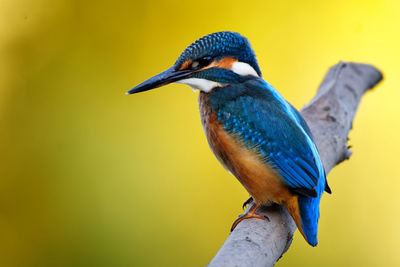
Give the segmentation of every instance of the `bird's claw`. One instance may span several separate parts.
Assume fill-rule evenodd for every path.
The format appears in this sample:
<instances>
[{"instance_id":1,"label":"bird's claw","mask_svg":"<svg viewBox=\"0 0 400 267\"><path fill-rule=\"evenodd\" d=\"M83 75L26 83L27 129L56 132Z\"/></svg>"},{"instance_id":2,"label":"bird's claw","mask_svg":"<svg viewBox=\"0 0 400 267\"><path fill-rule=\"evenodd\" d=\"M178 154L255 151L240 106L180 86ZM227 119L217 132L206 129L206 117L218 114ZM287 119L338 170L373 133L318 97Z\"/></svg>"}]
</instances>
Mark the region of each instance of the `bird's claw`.
<instances>
[{"instance_id":1,"label":"bird's claw","mask_svg":"<svg viewBox=\"0 0 400 267\"><path fill-rule=\"evenodd\" d=\"M264 216L256 214L254 211L249 212L251 213L246 213L239 216L234 222L231 228L231 233L241 221L246 219L255 218L265 220L269 222L270 222L270 220L268 216Z\"/></svg>"},{"instance_id":2,"label":"bird's claw","mask_svg":"<svg viewBox=\"0 0 400 267\"><path fill-rule=\"evenodd\" d=\"M253 200L253 198L251 197L245 201L242 206L242 208L244 211L246 207L250 204L251 204L251 203Z\"/></svg>"}]
</instances>

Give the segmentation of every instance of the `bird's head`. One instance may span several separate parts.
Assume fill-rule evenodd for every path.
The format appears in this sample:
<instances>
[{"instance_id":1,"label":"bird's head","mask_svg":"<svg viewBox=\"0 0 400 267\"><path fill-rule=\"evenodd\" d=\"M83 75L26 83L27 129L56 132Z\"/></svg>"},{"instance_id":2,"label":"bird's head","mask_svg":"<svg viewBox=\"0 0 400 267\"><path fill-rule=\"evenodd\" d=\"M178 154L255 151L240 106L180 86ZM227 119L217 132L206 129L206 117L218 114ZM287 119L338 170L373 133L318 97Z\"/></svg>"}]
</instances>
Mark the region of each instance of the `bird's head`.
<instances>
[{"instance_id":1,"label":"bird's head","mask_svg":"<svg viewBox=\"0 0 400 267\"><path fill-rule=\"evenodd\" d=\"M166 85L170 83L181 83L189 85L193 88L206 92L210 92L213 88L229 84L242 82L248 79L261 77L261 73L254 53L248 40L244 37L237 33L224 31L210 34L199 39L185 49L172 67L142 83L127 92L127 94L138 93Z\"/></svg>"}]
</instances>

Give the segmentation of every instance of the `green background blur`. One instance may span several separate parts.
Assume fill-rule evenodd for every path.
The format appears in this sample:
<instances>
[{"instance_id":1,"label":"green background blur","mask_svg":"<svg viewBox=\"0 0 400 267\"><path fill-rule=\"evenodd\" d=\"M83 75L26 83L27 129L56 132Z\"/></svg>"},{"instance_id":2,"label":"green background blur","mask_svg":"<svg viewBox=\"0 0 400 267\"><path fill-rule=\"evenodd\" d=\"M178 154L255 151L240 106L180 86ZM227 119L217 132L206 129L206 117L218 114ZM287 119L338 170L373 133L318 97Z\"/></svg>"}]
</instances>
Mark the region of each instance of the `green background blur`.
<instances>
[{"instance_id":1,"label":"green background blur","mask_svg":"<svg viewBox=\"0 0 400 267\"><path fill-rule=\"evenodd\" d=\"M128 89L170 66L185 47L198 38L212 32L223 30L237 31L249 38L257 55L264 77L299 109L310 100L329 66L341 60L372 63L384 71L385 81L363 98L350 136L354 154L352 158L334 169L328 176L333 193L322 199L318 247L311 249L297 232L292 246L276 266L400 266L400 181L399 160L400 34L399 1L195 1L102 1L0 0L0 266L202 266L208 263L228 235L231 222L242 212L241 205L248 195L238 182L221 167L209 149L200 124L196 95L185 85L172 85L146 93L130 96L123 95Z\"/></svg>"}]
</instances>

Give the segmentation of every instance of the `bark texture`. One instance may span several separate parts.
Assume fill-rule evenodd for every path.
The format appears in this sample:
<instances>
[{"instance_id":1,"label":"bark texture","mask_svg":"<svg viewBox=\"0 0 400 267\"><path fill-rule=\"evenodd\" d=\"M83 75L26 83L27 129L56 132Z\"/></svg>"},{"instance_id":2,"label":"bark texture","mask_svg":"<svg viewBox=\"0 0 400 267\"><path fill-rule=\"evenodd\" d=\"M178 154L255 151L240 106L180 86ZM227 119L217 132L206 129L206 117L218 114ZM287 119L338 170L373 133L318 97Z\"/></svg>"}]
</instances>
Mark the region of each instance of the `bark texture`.
<instances>
[{"instance_id":1,"label":"bark texture","mask_svg":"<svg viewBox=\"0 0 400 267\"><path fill-rule=\"evenodd\" d=\"M347 145L348 136L359 103L363 94L382 80L382 73L371 65L348 62L341 62L330 68L320 86L316 95L301 111L311 130L327 174L336 165L350 157L351 153ZM261 266L265 267L274 265L277 260L289 249L296 227L292 219L284 207L276 205L271 207L260 207L257 213L270 217L270 222L254 219L243 220L228 237L223 245L208 266L212 267L229 266ZM324 197L332 197L325 194ZM322 214L325 212L322 207Z\"/></svg>"}]
</instances>

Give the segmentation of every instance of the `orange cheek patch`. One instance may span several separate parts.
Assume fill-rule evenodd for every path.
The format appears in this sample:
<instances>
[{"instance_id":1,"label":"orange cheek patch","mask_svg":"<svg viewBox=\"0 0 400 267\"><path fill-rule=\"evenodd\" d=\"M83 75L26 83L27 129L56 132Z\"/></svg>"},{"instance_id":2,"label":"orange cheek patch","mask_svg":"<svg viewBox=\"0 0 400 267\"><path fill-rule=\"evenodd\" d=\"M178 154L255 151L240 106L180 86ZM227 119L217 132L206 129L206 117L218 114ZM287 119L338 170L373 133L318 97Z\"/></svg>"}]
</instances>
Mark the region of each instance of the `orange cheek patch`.
<instances>
[{"instance_id":1,"label":"orange cheek patch","mask_svg":"<svg viewBox=\"0 0 400 267\"><path fill-rule=\"evenodd\" d=\"M190 60L185 61L181 66L179 69L179 70L183 70L189 68L189 67L192 63L193 61L189 59Z\"/></svg>"},{"instance_id":2,"label":"orange cheek patch","mask_svg":"<svg viewBox=\"0 0 400 267\"><path fill-rule=\"evenodd\" d=\"M237 62L237 59L230 57L225 57L219 60L220 61L215 61L210 64L207 68L216 67L227 69L232 69L232 67L233 63Z\"/></svg>"},{"instance_id":3,"label":"orange cheek patch","mask_svg":"<svg viewBox=\"0 0 400 267\"><path fill-rule=\"evenodd\" d=\"M217 67L231 70L232 68L233 63L237 62L237 59L230 57L224 57L218 61L214 61L209 65L202 69L209 69L207 68ZM184 70L190 68L190 67L193 62L193 61L189 59L183 63L179 69L180 70Z\"/></svg>"}]
</instances>

